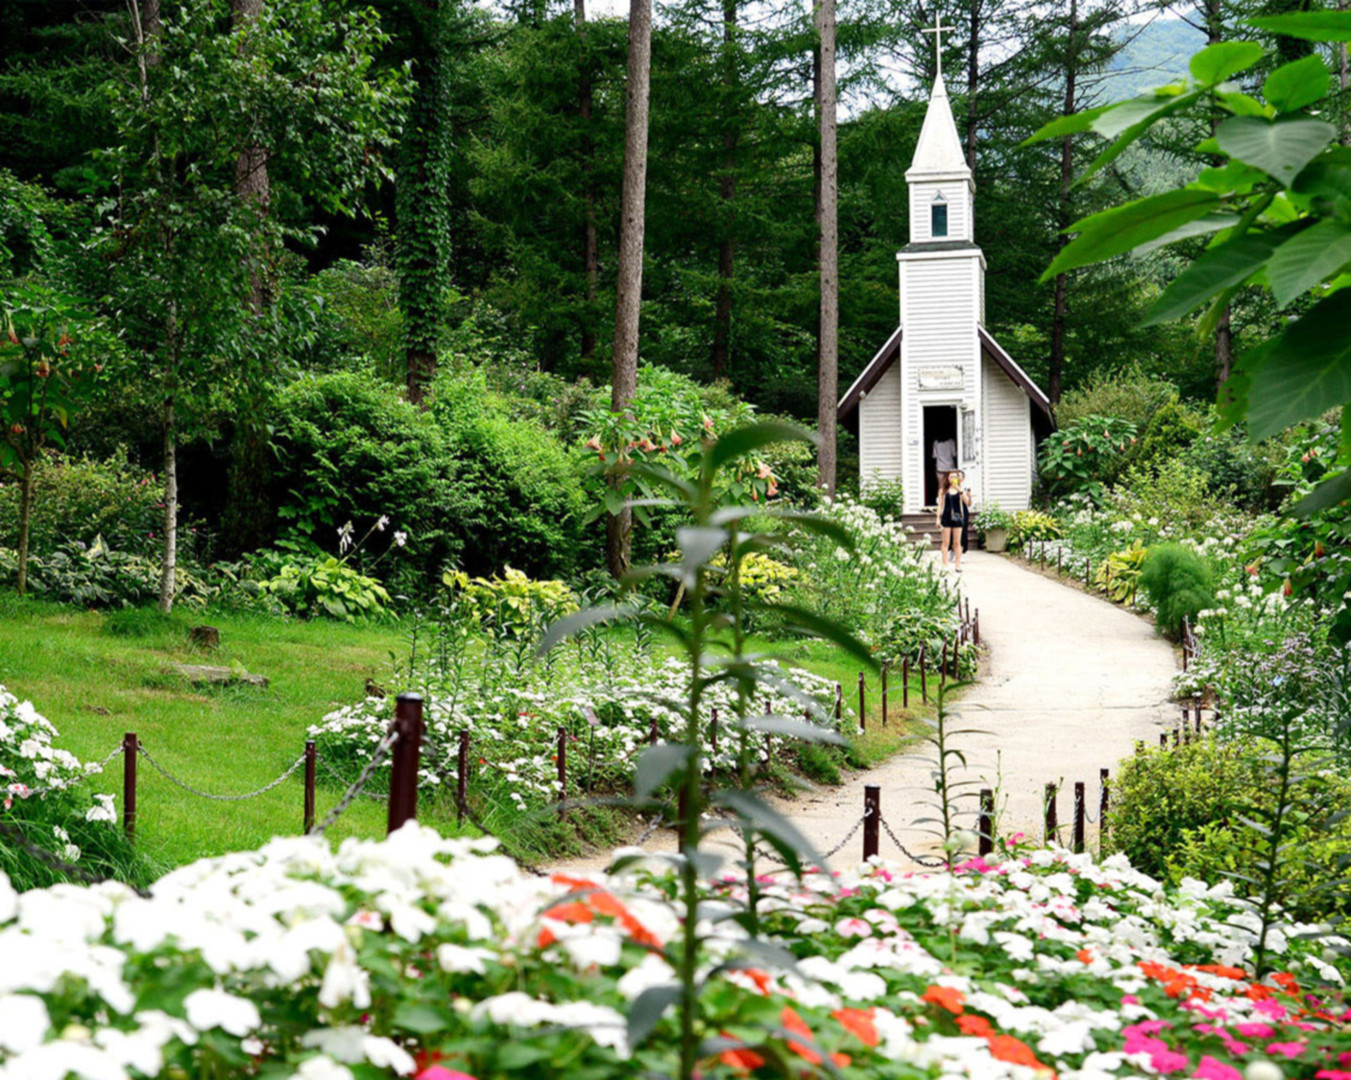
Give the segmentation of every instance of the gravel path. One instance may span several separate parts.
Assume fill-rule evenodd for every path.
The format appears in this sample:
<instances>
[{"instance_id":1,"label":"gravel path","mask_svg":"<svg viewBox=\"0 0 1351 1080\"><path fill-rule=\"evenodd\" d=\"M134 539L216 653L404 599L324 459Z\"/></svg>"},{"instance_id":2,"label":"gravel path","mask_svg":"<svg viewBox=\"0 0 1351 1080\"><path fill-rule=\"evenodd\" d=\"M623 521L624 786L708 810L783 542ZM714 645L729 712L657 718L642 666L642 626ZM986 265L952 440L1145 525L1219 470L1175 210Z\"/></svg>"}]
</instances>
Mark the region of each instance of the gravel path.
<instances>
[{"instance_id":1,"label":"gravel path","mask_svg":"<svg viewBox=\"0 0 1351 1080\"><path fill-rule=\"evenodd\" d=\"M956 778L999 790L999 833L1022 831L1039 840L1042 833L1042 792L1049 781L1063 786L1058 815L1062 824L1071 820L1073 782L1086 782L1090 812L1096 814L1099 768L1110 768L1133 751L1136 739L1155 744L1160 730L1173 723L1176 710L1170 703L1170 682L1176 670L1174 651L1147 622L1122 609L999 556L973 551L965 560L960 586L980 613L982 644L989 650L980 681L950 705L955 726L980 729L988 734L963 736L957 743L968 763ZM936 851L936 842L911 820L930 815L924 804L932 797L931 769L923 746L852 778L846 785L806 793L779 806L821 851L830 851L848 835L862 814L864 785L880 786L883 816L903 844L919 853ZM861 836L855 833L834 861L854 862L861 856ZM672 850L674 836L665 829L646 844L648 850ZM902 857L884 833L880 852L889 859ZM964 806L974 812L975 792ZM607 860L598 857L591 866L602 867Z\"/></svg>"}]
</instances>

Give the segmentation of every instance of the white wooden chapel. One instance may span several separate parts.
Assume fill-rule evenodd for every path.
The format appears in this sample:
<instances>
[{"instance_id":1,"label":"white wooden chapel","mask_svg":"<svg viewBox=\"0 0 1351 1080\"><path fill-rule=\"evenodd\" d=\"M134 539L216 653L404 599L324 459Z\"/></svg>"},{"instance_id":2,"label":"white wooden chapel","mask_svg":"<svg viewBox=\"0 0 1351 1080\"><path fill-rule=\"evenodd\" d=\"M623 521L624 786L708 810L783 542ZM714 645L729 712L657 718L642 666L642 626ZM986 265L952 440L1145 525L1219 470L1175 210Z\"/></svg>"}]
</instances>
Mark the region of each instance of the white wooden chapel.
<instances>
[{"instance_id":1,"label":"white wooden chapel","mask_svg":"<svg viewBox=\"0 0 1351 1080\"><path fill-rule=\"evenodd\" d=\"M843 423L857 409L861 487L883 480L901 480L906 514L937 505L934 445L955 439L958 463L978 509L996 504L1007 512L1028 508L1031 499L1038 438L1055 429L1048 399L984 326L986 262L974 238L974 179L967 164L941 74L941 48L939 67L914 157L908 170L910 241L899 253L900 324L839 401L838 414ZM937 36L950 28L940 25L929 31Z\"/></svg>"}]
</instances>

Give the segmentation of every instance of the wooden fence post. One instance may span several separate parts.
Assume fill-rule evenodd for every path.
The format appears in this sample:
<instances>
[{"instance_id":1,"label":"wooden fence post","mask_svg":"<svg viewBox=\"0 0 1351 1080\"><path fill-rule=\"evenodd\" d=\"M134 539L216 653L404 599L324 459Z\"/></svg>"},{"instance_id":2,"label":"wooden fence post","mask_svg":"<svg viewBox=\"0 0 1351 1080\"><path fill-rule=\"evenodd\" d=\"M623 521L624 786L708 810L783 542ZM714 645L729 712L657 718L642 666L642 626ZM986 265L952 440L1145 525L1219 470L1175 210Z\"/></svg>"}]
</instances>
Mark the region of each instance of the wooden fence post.
<instances>
[{"instance_id":1,"label":"wooden fence post","mask_svg":"<svg viewBox=\"0 0 1351 1080\"><path fill-rule=\"evenodd\" d=\"M865 675L861 670L858 679L858 697L859 703L858 707L859 717L860 732L866 732L866 709L865 686Z\"/></svg>"},{"instance_id":2,"label":"wooden fence post","mask_svg":"<svg viewBox=\"0 0 1351 1080\"><path fill-rule=\"evenodd\" d=\"M1099 841L1099 860L1105 858L1108 835L1109 795L1109 770L1105 767L1100 769Z\"/></svg>"},{"instance_id":3,"label":"wooden fence post","mask_svg":"<svg viewBox=\"0 0 1351 1080\"><path fill-rule=\"evenodd\" d=\"M948 646L945 640L943 645L940 668L940 686L945 686L948 668Z\"/></svg>"},{"instance_id":4,"label":"wooden fence post","mask_svg":"<svg viewBox=\"0 0 1351 1080\"><path fill-rule=\"evenodd\" d=\"M1074 813L1072 849L1075 853L1081 853L1085 851L1086 794L1084 782L1075 782L1074 791Z\"/></svg>"},{"instance_id":5,"label":"wooden fence post","mask_svg":"<svg viewBox=\"0 0 1351 1080\"><path fill-rule=\"evenodd\" d=\"M880 676L881 680L880 693L881 691L881 711L882 727L885 729L888 725L888 664L885 660L882 664Z\"/></svg>"},{"instance_id":6,"label":"wooden fence post","mask_svg":"<svg viewBox=\"0 0 1351 1080\"><path fill-rule=\"evenodd\" d=\"M863 857L865 861L878 855L880 830L880 787L868 784L865 788L864 822L863 827Z\"/></svg>"},{"instance_id":7,"label":"wooden fence post","mask_svg":"<svg viewBox=\"0 0 1351 1080\"><path fill-rule=\"evenodd\" d=\"M711 753L712 757L715 763L718 754L719 738L719 723L718 710L714 707L711 711L710 731ZM806 717L810 720L809 712Z\"/></svg>"},{"instance_id":8,"label":"wooden fence post","mask_svg":"<svg viewBox=\"0 0 1351 1080\"><path fill-rule=\"evenodd\" d=\"M919 660L921 688L922 703L927 704L928 700L927 691L926 656L927 646L927 642L921 644Z\"/></svg>"},{"instance_id":9,"label":"wooden fence post","mask_svg":"<svg viewBox=\"0 0 1351 1080\"><path fill-rule=\"evenodd\" d=\"M961 677L959 656L960 640L960 635L954 635L952 650L952 677L960 682Z\"/></svg>"},{"instance_id":10,"label":"wooden fence post","mask_svg":"<svg viewBox=\"0 0 1351 1080\"><path fill-rule=\"evenodd\" d=\"M903 665L902 669L903 679L902 696L903 694L903 709L909 710L909 690L910 662L907 654L903 659Z\"/></svg>"},{"instance_id":11,"label":"wooden fence post","mask_svg":"<svg viewBox=\"0 0 1351 1080\"><path fill-rule=\"evenodd\" d=\"M125 834L129 840L134 840L137 805L137 771L139 744L137 734L133 732L124 733L123 746L124 773L123 780L123 824Z\"/></svg>"},{"instance_id":12,"label":"wooden fence post","mask_svg":"<svg viewBox=\"0 0 1351 1080\"><path fill-rule=\"evenodd\" d=\"M565 727L559 726L557 734L557 769L559 789L559 805L558 814L561 820L565 815L567 792L567 733Z\"/></svg>"},{"instance_id":13,"label":"wooden fence post","mask_svg":"<svg viewBox=\"0 0 1351 1080\"><path fill-rule=\"evenodd\" d=\"M842 725L842 683L837 681L835 685L835 694L834 715L836 732L839 733Z\"/></svg>"},{"instance_id":14,"label":"wooden fence post","mask_svg":"<svg viewBox=\"0 0 1351 1080\"><path fill-rule=\"evenodd\" d=\"M305 744L303 832L308 835L312 830L315 824L316 806L315 808L317 750L315 741L309 739Z\"/></svg>"},{"instance_id":15,"label":"wooden fence post","mask_svg":"<svg viewBox=\"0 0 1351 1080\"><path fill-rule=\"evenodd\" d=\"M650 718L649 731L649 744L655 746L659 740L658 722L655 716Z\"/></svg>"},{"instance_id":16,"label":"wooden fence post","mask_svg":"<svg viewBox=\"0 0 1351 1080\"><path fill-rule=\"evenodd\" d=\"M1167 748L1168 745L1167 732L1160 732L1159 737L1159 744L1161 748Z\"/></svg>"},{"instance_id":17,"label":"wooden fence post","mask_svg":"<svg viewBox=\"0 0 1351 1080\"><path fill-rule=\"evenodd\" d=\"M973 626L973 643L978 647L980 644L980 634L979 611L978 607L975 611Z\"/></svg>"},{"instance_id":18,"label":"wooden fence post","mask_svg":"<svg viewBox=\"0 0 1351 1080\"><path fill-rule=\"evenodd\" d=\"M983 856L992 853L994 838L994 792L989 788L980 790L980 813L978 829L978 853Z\"/></svg>"},{"instance_id":19,"label":"wooden fence post","mask_svg":"<svg viewBox=\"0 0 1351 1080\"><path fill-rule=\"evenodd\" d=\"M423 734L423 699L418 693L402 693L397 698L393 727L398 736L392 747L390 792L388 807L387 832L392 833L408 821L416 818L416 810L421 738Z\"/></svg>"},{"instance_id":20,"label":"wooden fence post","mask_svg":"<svg viewBox=\"0 0 1351 1080\"><path fill-rule=\"evenodd\" d=\"M467 786L469 763L469 749L470 737L468 729L459 732L458 737L457 783L456 794L457 821L462 822L467 810Z\"/></svg>"},{"instance_id":21,"label":"wooden fence post","mask_svg":"<svg viewBox=\"0 0 1351 1080\"><path fill-rule=\"evenodd\" d=\"M1044 824L1044 842L1049 843L1055 839L1058 826L1056 801L1057 797L1057 788L1054 782L1045 783L1044 802L1045 815Z\"/></svg>"}]
</instances>

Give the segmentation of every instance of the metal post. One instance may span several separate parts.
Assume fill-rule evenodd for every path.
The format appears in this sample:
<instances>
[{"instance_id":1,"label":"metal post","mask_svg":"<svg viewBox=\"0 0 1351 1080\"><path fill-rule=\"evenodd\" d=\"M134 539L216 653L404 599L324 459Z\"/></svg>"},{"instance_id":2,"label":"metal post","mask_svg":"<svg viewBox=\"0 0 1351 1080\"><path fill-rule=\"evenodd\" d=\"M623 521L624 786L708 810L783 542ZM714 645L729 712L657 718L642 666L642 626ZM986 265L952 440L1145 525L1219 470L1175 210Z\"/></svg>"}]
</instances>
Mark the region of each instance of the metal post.
<instances>
[{"instance_id":1,"label":"metal post","mask_svg":"<svg viewBox=\"0 0 1351 1080\"><path fill-rule=\"evenodd\" d=\"M882 727L886 728L888 724L888 665L885 660L881 667L881 709Z\"/></svg>"},{"instance_id":2,"label":"metal post","mask_svg":"<svg viewBox=\"0 0 1351 1080\"><path fill-rule=\"evenodd\" d=\"M1192 700L1196 734L1199 736L1202 730L1202 701L1200 695L1194 695Z\"/></svg>"},{"instance_id":3,"label":"metal post","mask_svg":"<svg viewBox=\"0 0 1351 1080\"><path fill-rule=\"evenodd\" d=\"M1086 558L1084 570L1084 586L1086 590L1091 591L1091 558Z\"/></svg>"},{"instance_id":4,"label":"metal post","mask_svg":"<svg viewBox=\"0 0 1351 1080\"><path fill-rule=\"evenodd\" d=\"M961 677L960 670L959 654L960 642L960 635L955 635L952 648L952 677L960 682Z\"/></svg>"},{"instance_id":5,"label":"metal post","mask_svg":"<svg viewBox=\"0 0 1351 1080\"><path fill-rule=\"evenodd\" d=\"M940 686L944 686L946 682L948 667L948 646L946 640L943 645L940 669Z\"/></svg>"},{"instance_id":6,"label":"metal post","mask_svg":"<svg viewBox=\"0 0 1351 1080\"><path fill-rule=\"evenodd\" d=\"M656 745L659 738L657 717L651 717L649 727L649 741L650 745Z\"/></svg>"},{"instance_id":7,"label":"metal post","mask_svg":"<svg viewBox=\"0 0 1351 1080\"><path fill-rule=\"evenodd\" d=\"M922 643L919 658L921 689L922 702L926 705L928 700L927 691L927 682L926 661L927 643Z\"/></svg>"},{"instance_id":8,"label":"metal post","mask_svg":"<svg viewBox=\"0 0 1351 1080\"><path fill-rule=\"evenodd\" d=\"M842 722L842 684L837 681L835 685L835 699L834 710L835 728L837 733L840 731Z\"/></svg>"},{"instance_id":9,"label":"metal post","mask_svg":"<svg viewBox=\"0 0 1351 1080\"><path fill-rule=\"evenodd\" d=\"M557 734L557 769L559 789L559 807L558 812L560 819L564 816L567 793L567 733L565 727L559 726Z\"/></svg>"},{"instance_id":10,"label":"metal post","mask_svg":"<svg viewBox=\"0 0 1351 1080\"><path fill-rule=\"evenodd\" d=\"M685 824L688 812L688 796L685 784L681 783L678 792L677 812L678 847L682 853L686 850L685 837L686 833Z\"/></svg>"},{"instance_id":11,"label":"metal post","mask_svg":"<svg viewBox=\"0 0 1351 1080\"><path fill-rule=\"evenodd\" d=\"M316 809L315 805L316 785L316 772L317 752L315 740L307 740L305 746L303 832L308 835L315 825Z\"/></svg>"},{"instance_id":12,"label":"metal post","mask_svg":"<svg viewBox=\"0 0 1351 1080\"><path fill-rule=\"evenodd\" d=\"M457 787L456 792L457 821L462 822L467 811L467 786L469 763L469 750L470 736L468 730L461 730L458 735Z\"/></svg>"},{"instance_id":13,"label":"metal post","mask_svg":"<svg viewBox=\"0 0 1351 1080\"><path fill-rule=\"evenodd\" d=\"M397 698L395 716L392 726L398 736L392 747L390 791L388 809L387 832L392 833L408 821L416 818L417 791L421 741L423 733L423 699L418 693L402 693Z\"/></svg>"},{"instance_id":14,"label":"metal post","mask_svg":"<svg viewBox=\"0 0 1351 1080\"><path fill-rule=\"evenodd\" d=\"M980 813L978 829L978 853L983 856L992 853L994 837L994 792L989 788L980 790Z\"/></svg>"},{"instance_id":15,"label":"metal post","mask_svg":"<svg viewBox=\"0 0 1351 1080\"><path fill-rule=\"evenodd\" d=\"M1185 674L1188 670L1190 628L1189 625L1189 617L1184 614L1183 621L1182 644L1182 667Z\"/></svg>"},{"instance_id":16,"label":"metal post","mask_svg":"<svg viewBox=\"0 0 1351 1080\"><path fill-rule=\"evenodd\" d=\"M1109 794L1109 770L1105 767L1100 769L1099 843L1099 856L1100 860L1106 857L1106 850L1108 834Z\"/></svg>"},{"instance_id":17,"label":"metal post","mask_svg":"<svg viewBox=\"0 0 1351 1080\"><path fill-rule=\"evenodd\" d=\"M978 647L980 644L980 634L979 609L977 608L975 612L973 626L973 643Z\"/></svg>"},{"instance_id":18,"label":"metal post","mask_svg":"<svg viewBox=\"0 0 1351 1080\"><path fill-rule=\"evenodd\" d=\"M1055 782L1046 782L1044 795L1045 803L1044 842L1049 843L1055 838L1058 826L1056 801L1058 796Z\"/></svg>"},{"instance_id":19,"label":"metal post","mask_svg":"<svg viewBox=\"0 0 1351 1080\"><path fill-rule=\"evenodd\" d=\"M909 710L909 690L910 662L907 654L903 659L902 673L903 675L903 685L902 689L903 701L903 709Z\"/></svg>"},{"instance_id":20,"label":"metal post","mask_svg":"<svg viewBox=\"0 0 1351 1080\"><path fill-rule=\"evenodd\" d=\"M1059 577L1063 575L1063 548L1057 548L1057 576Z\"/></svg>"},{"instance_id":21,"label":"metal post","mask_svg":"<svg viewBox=\"0 0 1351 1080\"><path fill-rule=\"evenodd\" d=\"M1191 724L1190 711L1187 707L1183 707L1182 712L1182 730L1184 743L1190 743L1191 739Z\"/></svg>"},{"instance_id":22,"label":"metal post","mask_svg":"<svg viewBox=\"0 0 1351 1080\"><path fill-rule=\"evenodd\" d=\"M879 850L880 820L880 787L868 784L865 788L863 835L863 857L865 861L878 855Z\"/></svg>"},{"instance_id":23,"label":"metal post","mask_svg":"<svg viewBox=\"0 0 1351 1080\"><path fill-rule=\"evenodd\" d=\"M711 754L715 763L718 754L719 724L717 708L711 710L710 734L711 744Z\"/></svg>"},{"instance_id":24,"label":"metal post","mask_svg":"<svg viewBox=\"0 0 1351 1080\"><path fill-rule=\"evenodd\" d=\"M123 741L123 760L124 766L123 789L123 819L124 831L129 841L134 839L136 815L137 779L137 771L139 744L137 735L133 732L126 732Z\"/></svg>"},{"instance_id":25,"label":"metal post","mask_svg":"<svg viewBox=\"0 0 1351 1080\"><path fill-rule=\"evenodd\" d=\"M865 688L865 676L861 670L858 677L858 707L860 732L866 732L866 711Z\"/></svg>"},{"instance_id":26,"label":"metal post","mask_svg":"<svg viewBox=\"0 0 1351 1080\"><path fill-rule=\"evenodd\" d=\"M1160 732L1159 737L1159 746L1166 749L1168 744L1166 732Z\"/></svg>"},{"instance_id":27,"label":"metal post","mask_svg":"<svg viewBox=\"0 0 1351 1080\"><path fill-rule=\"evenodd\" d=\"M1086 811L1085 784L1081 782L1075 782L1074 791L1074 815L1072 849L1076 853L1082 853L1085 849L1085 825Z\"/></svg>"}]
</instances>

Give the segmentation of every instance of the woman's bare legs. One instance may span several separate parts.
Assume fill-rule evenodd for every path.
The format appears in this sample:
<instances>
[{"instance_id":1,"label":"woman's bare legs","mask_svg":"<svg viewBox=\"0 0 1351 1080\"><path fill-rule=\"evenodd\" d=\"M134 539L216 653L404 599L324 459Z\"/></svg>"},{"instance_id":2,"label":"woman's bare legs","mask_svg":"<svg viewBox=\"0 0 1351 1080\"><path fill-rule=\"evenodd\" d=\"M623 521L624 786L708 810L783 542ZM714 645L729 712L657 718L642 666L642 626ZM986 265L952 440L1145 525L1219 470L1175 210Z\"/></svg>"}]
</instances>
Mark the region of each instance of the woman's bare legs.
<instances>
[{"instance_id":1,"label":"woman's bare legs","mask_svg":"<svg viewBox=\"0 0 1351 1080\"><path fill-rule=\"evenodd\" d=\"M961 571L962 550L961 546L961 529L957 528L943 528L943 542L945 551L944 562L946 566L946 550L950 544L955 554L955 570Z\"/></svg>"},{"instance_id":2,"label":"woman's bare legs","mask_svg":"<svg viewBox=\"0 0 1351 1080\"><path fill-rule=\"evenodd\" d=\"M940 566L945 570L947 566L950 541L950 535L952 530L946 527L940 526Z\"/></svg>"}]
</instances>

